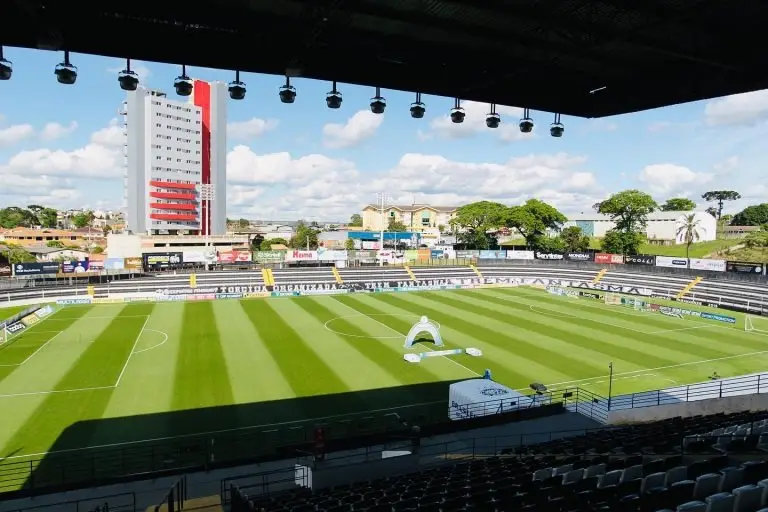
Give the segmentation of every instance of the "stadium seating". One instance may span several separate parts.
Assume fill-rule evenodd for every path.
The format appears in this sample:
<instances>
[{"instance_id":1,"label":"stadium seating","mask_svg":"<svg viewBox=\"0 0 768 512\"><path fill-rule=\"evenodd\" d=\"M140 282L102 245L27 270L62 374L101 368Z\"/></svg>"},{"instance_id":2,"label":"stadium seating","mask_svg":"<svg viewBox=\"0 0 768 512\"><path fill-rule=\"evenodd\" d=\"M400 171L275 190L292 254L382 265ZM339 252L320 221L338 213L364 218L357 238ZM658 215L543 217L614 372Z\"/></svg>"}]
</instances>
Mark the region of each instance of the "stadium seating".
<instances>
[{"instance_id":1,"label":"stadium seating","mask_svg":"<svg viewBox=\"0 0 768 512\"><path fill-rule=\"evenodd\" d=\"M285 285L298 285L311 283L316 284L334 284L336 281L330 266L324 267L315 267L287 269L273 269L273 276L276 284Z\"/></svg>"},{"instance_id":2,"label":"stadium seating","mask_svg":"<svg viewBox=\"0 0 768 512\"><path fill-rule=\"evenodd\" d=\"M411 279L409 275L405 269L401 267L361 267L357 268L353 268L339 269L339 273L345 283L358 283L376 281L410 281Z\"/></svg>"},{"instance_id":3,"label":"stadium seating","mask_svg":"<svg viewBox=\"0 0 768 512\"><path fill-rule=\"evenodd\" d=\"M692 456L683 456L679 450L684 434L699 433L698 439L716 440L718 433L727 432L748 434L766 428L768 412L680 418L595 432L582 436L527 446L522 450L423 470L419 473L356 483L315 491L304 489L276 495L248 498L242 490L232 489L232 511L394 511L409 510L432 511L591 511L754 512L768 505L768 462L753 451L746 455L719 453L712 445Z\"/></svg>"},{"instance_id":4,"label":"stadium seating","mask_svg":"<svg viewBox=\"0 0 768 512\"><path fill-rule=\"evenodd\" d=\"M470 267L466 266L464 267L412 267L411 269L417 280L455 279L471 279L479 277Z\"/></svg>"}]
</instances>

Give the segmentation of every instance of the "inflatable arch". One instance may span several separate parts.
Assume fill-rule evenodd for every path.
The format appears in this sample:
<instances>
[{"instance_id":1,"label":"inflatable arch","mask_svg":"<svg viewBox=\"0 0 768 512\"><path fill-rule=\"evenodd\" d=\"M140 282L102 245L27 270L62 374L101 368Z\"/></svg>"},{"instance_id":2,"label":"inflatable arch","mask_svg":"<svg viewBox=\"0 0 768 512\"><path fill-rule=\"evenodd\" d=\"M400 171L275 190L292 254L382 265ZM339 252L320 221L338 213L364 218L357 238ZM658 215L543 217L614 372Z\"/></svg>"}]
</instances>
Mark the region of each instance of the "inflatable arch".
<instances>
[{"instance_id":1,"label":"inflatable arch","mask_svg":"<svg viewBox=\"0 0 768 512\"><path fill-rule=\"evenodd\" d=\"M442 347L444 346L437 324L429 320L426 316L422 316L419 322L413 325L407 334L404 347L408 349L412 347L418 335L425 333L430 334L434 341L435 346Z\"/></svg>"}]
</instances>

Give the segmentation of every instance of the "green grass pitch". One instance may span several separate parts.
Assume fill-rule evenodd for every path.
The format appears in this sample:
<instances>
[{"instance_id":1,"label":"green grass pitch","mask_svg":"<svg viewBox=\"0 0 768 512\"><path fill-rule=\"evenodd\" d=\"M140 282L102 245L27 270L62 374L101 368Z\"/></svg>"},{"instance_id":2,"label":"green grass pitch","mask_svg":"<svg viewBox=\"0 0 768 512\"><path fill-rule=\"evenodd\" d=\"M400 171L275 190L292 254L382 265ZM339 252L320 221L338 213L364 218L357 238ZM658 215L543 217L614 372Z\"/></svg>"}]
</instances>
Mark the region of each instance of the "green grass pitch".
<instances>
[{"instance_id":1,"label":"green grass pitch","mask_svg":"<svg viewBox=\"0 0 768 512\"><path fill-rule=\"evenodd\" d=\"M735 326L692 318L680 319L608 305L589 299L570 299L527 288L495 289L371 294L199 302L130 303L64 307L0 348L0 458L13 460L63 447L57 440L69 425L85 421L86 427L62 448L98 445L252 425L270 425L337 414L384 409L405 404L444 402L447 417L447 382L477 377L488 367L496 380L517 389L537 380L553 387L579 386L605 396L609 361L615 363L614 395L701 381L716 370L723 377L761 371L768 359L768 336L745 332L743 314ZM439 322L447 348L479 347L484 355L428 358L415 365L402 360L404 335L421 314ZM218 417L192 421L170 411L188 411L231 404L263 404L263 408L226 408ZM397 394L363 392L380 388L405 390ZM91 421L131 417L136 422Z\"/></svg>"}]
</instances>

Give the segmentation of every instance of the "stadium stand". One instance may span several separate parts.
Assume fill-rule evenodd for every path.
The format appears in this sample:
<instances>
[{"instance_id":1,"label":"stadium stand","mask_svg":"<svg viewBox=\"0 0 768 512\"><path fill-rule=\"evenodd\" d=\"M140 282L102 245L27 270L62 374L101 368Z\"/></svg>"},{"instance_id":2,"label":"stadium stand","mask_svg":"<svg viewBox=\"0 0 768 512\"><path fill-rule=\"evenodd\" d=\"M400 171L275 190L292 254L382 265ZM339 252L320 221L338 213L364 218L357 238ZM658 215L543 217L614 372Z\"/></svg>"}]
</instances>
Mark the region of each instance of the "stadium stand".
<instances>
[{"instance_id":1,"label":"stadium stand","mask_svg":"<svg viewBox=\"0 0 768 512\"><path fill-rule=\"evenodd\" d=\"M223 490L226 498L230 498L233 512L258 511L399 511L403 510L446 511L480 510L485 511L540 510L570 512L605 511L754 512L768 505L768 462L756 450L768 429L768 412L725 414L674 419L601 431L500 452L496 456L444 465L401 476L352 483L316 491L301 489L269 496L248 497L248 485ZM681 452L684 444L688 455Z\"/></svg>"}]
</instances>

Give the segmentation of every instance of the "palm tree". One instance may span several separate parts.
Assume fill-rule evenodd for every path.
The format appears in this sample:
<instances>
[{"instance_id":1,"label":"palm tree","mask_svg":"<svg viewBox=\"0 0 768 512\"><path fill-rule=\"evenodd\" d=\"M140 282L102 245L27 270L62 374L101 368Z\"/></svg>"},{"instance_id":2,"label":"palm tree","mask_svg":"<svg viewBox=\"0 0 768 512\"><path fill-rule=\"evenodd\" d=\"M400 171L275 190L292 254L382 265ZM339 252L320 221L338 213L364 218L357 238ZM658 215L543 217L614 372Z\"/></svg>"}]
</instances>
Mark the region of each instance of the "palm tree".
<instances>
[{"instance_id":1,"label":"palm tree","mask_svg":"<svg viewBox=\"0 0 768 512\"><path fill-rule=\"evenodd\" d=\"M678 225L677 234L678 239L682 239L686 244L686 257L688 270L690 267L690 259L689 254L691 245L695 242L699 241L700 237L699 230L699 220L697 219L695 214L687 214L682 217Z\"/></svg>"}]
</instances>

